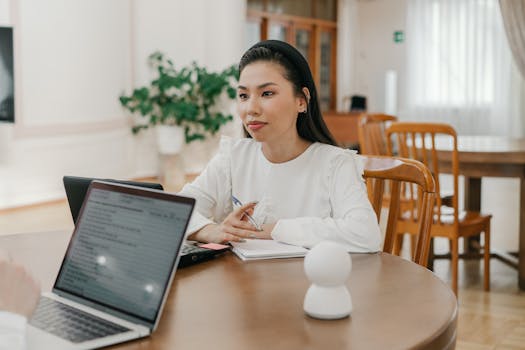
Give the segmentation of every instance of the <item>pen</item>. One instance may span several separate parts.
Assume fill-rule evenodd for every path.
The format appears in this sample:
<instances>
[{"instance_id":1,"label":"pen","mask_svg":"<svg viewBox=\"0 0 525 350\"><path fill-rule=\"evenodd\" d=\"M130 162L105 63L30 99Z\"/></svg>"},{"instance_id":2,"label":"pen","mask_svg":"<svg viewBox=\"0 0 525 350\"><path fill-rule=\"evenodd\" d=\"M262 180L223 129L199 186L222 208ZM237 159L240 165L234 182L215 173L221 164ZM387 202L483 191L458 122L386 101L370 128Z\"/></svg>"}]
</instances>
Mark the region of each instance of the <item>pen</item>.
<instances>
[{"instance_id":1,"label":"pen","mask_svg":"<svg viewBox=\"0 0 525 350\"><path fill-rule=\"evenodd\" d=\"M243 213L247 218L250 223L259 231L261 231L261 229L257 222L253 219L253 217L246 212L243 212ZM234 205L239 207L242 206L242 202L232 195L231 197L234 204Z\"/></svg>"}]
</instances>

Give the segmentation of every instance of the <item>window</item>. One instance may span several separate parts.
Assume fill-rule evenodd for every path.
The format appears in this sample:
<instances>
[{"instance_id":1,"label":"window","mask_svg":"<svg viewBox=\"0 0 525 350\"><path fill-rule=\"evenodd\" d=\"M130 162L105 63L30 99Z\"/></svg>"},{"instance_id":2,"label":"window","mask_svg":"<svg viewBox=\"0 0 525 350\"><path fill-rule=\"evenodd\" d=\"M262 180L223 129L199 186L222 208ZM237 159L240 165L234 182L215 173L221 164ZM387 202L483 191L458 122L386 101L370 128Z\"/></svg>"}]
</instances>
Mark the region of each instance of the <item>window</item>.
<instances>
[{"instance_id":1,"label":"window","mask_svg":"<svg viewBox=\"0 0 525 350\"><path fill-rule=\"evenodd\" d=\"M513 62L504 30L498 0L408 0L406 41L407 47L407 99L403 117L424 121L432 120L452 124L460 134L508 135L515 134L522 118L515 107L520 99L519 95L520 77Z\"/></svg>"},{"instance_id":2,"label":"window","mask_svg":"<svg viewBox=\"0 0 525 350\"><path fill-rule=\"evenodd\" d=\"M337 0L248 0L248 16L246 27L247 48L261 40L274 39L285 41L295 46L305 57L309 63L318 88L320 106L322 110L335 110L336 104L336 47L337 17L336 10Z\"/></svg>"},{"instance_id":3,"label":"window","mask_svg":"<svg viewBox=\"0 0 525 350\"><path fill-rule=\"evenodd\" d=\"M418 70L413 77L419 80L417 88L413 90L413 104L418 105L451 106L459 107L468 104L474 104L480 106L494 103L496 73L494 68L495 60L493 53L495 49L495 40L506 40L501 36L494 35L499 4L495 1L437 1L433 0L425 6L413 4L413 15L425 20L418 23L418 34L413 37L415 50L412 51L413 66Z\"/></svg>"}]
</instances>

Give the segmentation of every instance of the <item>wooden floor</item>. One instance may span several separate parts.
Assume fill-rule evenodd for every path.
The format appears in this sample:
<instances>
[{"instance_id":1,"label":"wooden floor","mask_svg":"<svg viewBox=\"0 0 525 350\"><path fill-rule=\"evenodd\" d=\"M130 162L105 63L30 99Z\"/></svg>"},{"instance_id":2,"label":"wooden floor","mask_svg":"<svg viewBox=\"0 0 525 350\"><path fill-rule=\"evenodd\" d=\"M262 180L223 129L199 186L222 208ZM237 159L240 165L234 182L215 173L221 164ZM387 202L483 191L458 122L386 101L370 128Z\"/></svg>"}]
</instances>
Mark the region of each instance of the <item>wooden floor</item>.
<instances>
[{"instance_id":1,"label":"wooden floor","mask_svg":"<svg viewBox=\"0 0 525 350\"><path fill-rule=\"evenodd\" d=\"M491 260L492 273L491 284L491 292L487 293L482 290L482 280L483 274L482 265L477 261L460 262L459 271L459 318L457 350L482 349L525 349L525 293L518 290L517 285L517 272L513 269L496 260ZM43 205L37 205L25 208L5 210L0 211L0 235L39 231L60 230L71 230L73 226L67 202L63 200ZM448 283L450 278L449 261L442 260L435 263L435 274ZM438 249L444 244L437 243Z\"/></svg>"}]
</instances>

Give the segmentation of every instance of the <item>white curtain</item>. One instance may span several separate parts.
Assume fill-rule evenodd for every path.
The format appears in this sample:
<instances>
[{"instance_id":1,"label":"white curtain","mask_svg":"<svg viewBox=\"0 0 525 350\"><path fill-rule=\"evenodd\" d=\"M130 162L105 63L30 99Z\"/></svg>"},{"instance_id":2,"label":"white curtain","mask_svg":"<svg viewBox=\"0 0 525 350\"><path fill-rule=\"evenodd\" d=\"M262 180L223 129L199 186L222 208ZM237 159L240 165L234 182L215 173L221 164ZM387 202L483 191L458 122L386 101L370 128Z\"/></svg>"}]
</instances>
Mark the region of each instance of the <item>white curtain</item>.
<instances>
[{"instance_id":1,"label":"white curtain","mask_svg":"<svg viewBox=\"0 0 525 350\"><path fill-rule=\"evenodd\" d=\"M511 50L513 53L515 61L523 77L525 77L525 0L499 0L502 16Z\"/></svg>"},{"instance_id":2,"label":"white curtain","mask_svg":"<svg viewBox=\"0 0 525 350\"><path fill-rule=\"evenodd\" d=\"M523 105L522 101L525 97L525 83L513 61L504 30L498 0L408 0L406 37L407 53L407 99L399 114L401 119L450 123L460 134L524 136Z\"/></svg>"}]
</instances>

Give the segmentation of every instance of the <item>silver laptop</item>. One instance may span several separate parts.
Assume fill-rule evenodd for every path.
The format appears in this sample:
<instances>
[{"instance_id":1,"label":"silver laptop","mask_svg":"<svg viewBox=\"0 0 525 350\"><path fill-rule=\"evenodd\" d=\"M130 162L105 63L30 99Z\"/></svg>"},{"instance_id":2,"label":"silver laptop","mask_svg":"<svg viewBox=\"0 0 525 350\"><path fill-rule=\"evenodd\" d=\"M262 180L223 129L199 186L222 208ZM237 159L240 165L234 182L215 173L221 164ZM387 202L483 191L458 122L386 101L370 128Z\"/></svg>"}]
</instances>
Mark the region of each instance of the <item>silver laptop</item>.
<instances>
[{"instance_id":1,"label":"silver laptop","mask_svg":"<svg viewBox=\"0 0 525 350\"><path fill-rule=\"evenodd\" d=\"M175 273L186 229L195 203L194 199L170 194L160 191L103 182L94 181L90 186L67 250L51 293L44 293L28 326L28 349L92 349L119 343L150 335L157 327L168 292Z\"/></svg>"}]
</instances>

